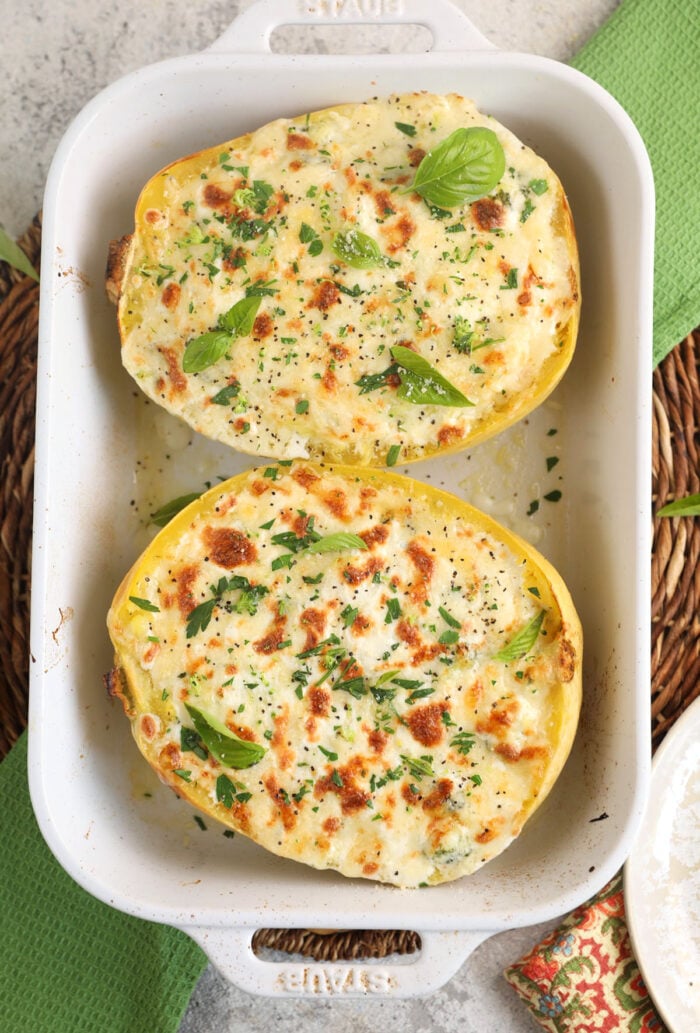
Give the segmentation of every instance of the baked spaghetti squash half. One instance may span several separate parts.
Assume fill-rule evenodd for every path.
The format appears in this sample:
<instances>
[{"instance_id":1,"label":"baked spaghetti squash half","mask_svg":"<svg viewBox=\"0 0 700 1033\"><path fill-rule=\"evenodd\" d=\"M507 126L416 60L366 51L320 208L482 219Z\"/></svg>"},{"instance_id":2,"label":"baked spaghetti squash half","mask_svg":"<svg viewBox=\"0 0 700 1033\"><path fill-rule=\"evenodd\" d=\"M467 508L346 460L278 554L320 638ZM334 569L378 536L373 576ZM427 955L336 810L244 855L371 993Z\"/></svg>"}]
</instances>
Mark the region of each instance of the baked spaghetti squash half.
<instances>
[{"instance_id":1,"label":"baked spaghetti squash half","mask_svg":"<svg viewBox=\"0 0 700 1033\"><path fill-rule=\"evenodd\" d=\"M504 429L537 406L557 384L573 355L579 318L579 267L572 219L562 185L550 167L503 126L460 96L417 93L332 108L293 119L279 119L247 135L173 163L148 181L137 204L134 233L113 244L108 265L108 293L117 302L123 364L146 394L203 434L255 455L382 466L390 455L406 462L461 449Z\"/></svg>"},{"instance_id":2,"label":"baked spaghetti squash half","mask_svg":"<svg viewBox=\"0 0 700 1033\"><path fill-rule=\"evenodd\" d=\"M406 887L440 883L475 871L506 848L550 790L569 753L577 724L581 693L581 629L570 595L555 569L529 545L456 497L405 477L366 469L288 461L251 470L216 486L176 516L156 537L120 585L107 620L117 659L107 680L111 693L121 698L140 750L162 779L200 810L279 855L313 866Z\"/></svg>"}]
</instances>

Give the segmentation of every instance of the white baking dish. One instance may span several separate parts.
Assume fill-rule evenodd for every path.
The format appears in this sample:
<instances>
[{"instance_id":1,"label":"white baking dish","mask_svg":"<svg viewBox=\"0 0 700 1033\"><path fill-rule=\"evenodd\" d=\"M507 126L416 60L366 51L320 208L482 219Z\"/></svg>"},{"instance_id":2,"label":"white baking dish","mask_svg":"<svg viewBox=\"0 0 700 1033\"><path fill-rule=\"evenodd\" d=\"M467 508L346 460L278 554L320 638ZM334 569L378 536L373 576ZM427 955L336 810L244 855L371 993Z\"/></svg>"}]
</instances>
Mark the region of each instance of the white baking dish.
<instances>
[{"instance_id":1,"label":"white baking dish","mask_svg":"<svg viewBox=\"0 0 700 1033\"><path fill-rule=\"evenodd\" d=\"M623 864L642 813L649 779L649 527L653 185L645 149L627 116L602 89L566 66L533 56L496 52L447 0L394 0L297 8L288 0L266 0L247 10L209 51L146 68L114 84L86 107L63 139L52 166L45 201L40 335L30 717L30 787L41 830L62 866L91 893L126 912L186 929L235 984L258 993L412 994L429 992L446 981L477 943L494 931L551 919L583 901ZM416 89L463 92L545 155L565 183L576 219L582 259L584 315L576 358L555 396L528 420L473 453L415 465L410 472L460 492L536 542L567 579L583 621L585 637L585 699L580 729L571 758L551 795L511 849L471 877L432 889L405 891L316 871L269 855L241 837L226 840L215 827L200 831L189 808L156 782L131 741L127 721L102 690L101 677L112 661L103 619L117 583L153 531L140 519L169 498L250 465L251 460L198 438L142 400L121 367L114 312L103 296L102 278L108 241L131 229L134 202L143 183L163 164L194 150L235 136L268 120L344 101ZM258 927L413 928L422 934L423 950L408 963L320 966L259 961L249 948L253 931ZM367 56L285 56L269 51L270 31L283 23L410 22L429 26L435 47L426 54ZM526 517L529 499L560 487L562 499ZM562 461L547 475L545 456L555 453Z\"/></svg>"}]
</instances>

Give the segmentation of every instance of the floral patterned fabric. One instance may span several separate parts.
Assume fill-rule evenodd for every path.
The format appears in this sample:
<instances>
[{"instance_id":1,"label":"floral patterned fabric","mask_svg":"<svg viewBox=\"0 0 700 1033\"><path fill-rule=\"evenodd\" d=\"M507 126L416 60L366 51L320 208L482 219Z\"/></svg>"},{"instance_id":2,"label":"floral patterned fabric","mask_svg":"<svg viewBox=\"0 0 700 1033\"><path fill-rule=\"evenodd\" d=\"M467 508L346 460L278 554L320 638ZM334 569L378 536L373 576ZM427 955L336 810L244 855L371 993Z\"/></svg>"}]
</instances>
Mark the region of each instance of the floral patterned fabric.
<instances>
[{"instance_id":1,"label":"floral patterned fabric","mask_svg":"<svg viewBox=\"0 0 700 1033\"><path fill-rule=\"evenodd\" d=\"M667 1033L666 1028L655 1011L634 958L626 925L622 887L622 877L619 873L600 893L569 915L561 925L523 958L505 970L505 978L522 997L541 1026L552 1033Z\"/></svg>"}]
</instances>

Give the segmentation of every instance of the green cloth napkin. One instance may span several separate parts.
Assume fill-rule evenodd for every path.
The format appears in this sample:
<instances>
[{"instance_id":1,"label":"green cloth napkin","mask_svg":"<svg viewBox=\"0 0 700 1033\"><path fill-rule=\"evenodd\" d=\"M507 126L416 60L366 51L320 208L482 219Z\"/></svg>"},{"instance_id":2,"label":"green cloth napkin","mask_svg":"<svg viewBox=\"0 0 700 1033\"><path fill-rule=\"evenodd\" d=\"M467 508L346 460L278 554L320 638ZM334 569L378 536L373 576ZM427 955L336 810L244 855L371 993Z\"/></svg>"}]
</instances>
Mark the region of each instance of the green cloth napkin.
<instances>
[{"instance_id":1,"label":"green cloth napkin","mask_svg":"<svg viewBox=\"0 0 700 1033\"><path fill-rule=\"evenodd\" d=\"M625 0L606 23L570 63L608 90L629 113L645 142L653 169L656 188L656 220L654 311L654 365L700 323L700 0Z\"/></svg>"},{"instance_id":2,"label":"green cloth napkin","mask_svg":"<svg viewBox=\"0 0 700 1033\"><path fill-rule=\"evenodd\" d=\"M41 836L32 811L26 778L27 748L25 733L0 765L0 799L2 806L0 849L0 1027L8 1033L168 1033L177 1029L196 981L206 965L206 956L188 936L175 930L128 916L98 901L78 886L57 864Z\"/></svg>"}]
</instances>

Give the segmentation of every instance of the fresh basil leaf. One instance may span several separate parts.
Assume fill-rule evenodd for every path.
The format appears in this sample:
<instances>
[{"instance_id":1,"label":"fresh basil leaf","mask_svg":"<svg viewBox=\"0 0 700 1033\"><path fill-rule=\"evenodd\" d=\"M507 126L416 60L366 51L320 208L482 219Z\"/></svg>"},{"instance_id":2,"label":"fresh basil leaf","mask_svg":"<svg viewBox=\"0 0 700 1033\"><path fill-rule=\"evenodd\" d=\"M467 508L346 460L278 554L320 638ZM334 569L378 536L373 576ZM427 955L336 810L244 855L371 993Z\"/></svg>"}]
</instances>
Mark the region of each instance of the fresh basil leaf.
<instances>
[{"instance_id":1,"label":"fresh basil leaf","mask_svg":"<svg viewBox=\"0 0 700 1033\"><path fill-rule=\"evenodd\" d=\"M336 552L354 549L359 549L366 550L367 546L363 539L354 534L345 532L338 532L338 533L327 535L312 543L307 550L308 553L319 553Z\"/></svg>"},{"instance_id":2,"label":"fresh basil leaf","mask_svg":"<svg viewBox=\"0 0 700 1033\"><path fill-rule=\"evenodd\" d=\"M149 612L160 612L160 608L148 600L134 596L129 596L129 600L142 610Z\"/></svg>"},{"instance_id":3,"label":"fresh basil leaf","mask_svg":"<svg viewBox=\"0 0 700 1033\"><path fill-rule=\"evenodd\" d=\"M178 513L193 501L200 497L201 492L194 492L179 497L172 500L165 504L150 515L150 521L158 526L163 527Z\"/></svg>"},{"instance_id":4,"label":"fresh basil leaf","mask_svg":"<svg viewBox=\"0 0 700 1033\"><path fill-rule=\"evenodd\" d=\"M182 367L185 373L195 373L203 371L220 360L225 354L233 341L234 337L231 333L223 330L214 330L204 334L187 342L183 356Z\"/></svg>"},{"instance_id":5,"label":"fresh basil leaf","mask_svg":"<svg viewBox=\"0 0 700 1033\"><path fill-rule=\"evenodd\" d=\"M520 659L528 653L534 645L540 632L545 614L545 610L540 610L538 614L526 625L504 646L494 655L493 659L506 662L513 661Z\"/></svg>"},{"instance_id":6,"label":"fresh basil leaf","mask_svg":"<svg viewBox=\"0 0 700 1033\"><path fill-rule=\"evenodd\" d=\"M268 750L258 744L241 739L216 718L186 703L186 708L193 722L197 732L212 756L226 767L240 769L249 767L261 760Z\"/></svg>"},{"instance_id":7,"label":"fresh basil leaf","mask_svg":"<svg viewBox=\"0 0 700 1033\"><path fill-rule=\"evenodd\" d=\"M439 636L438 643L445 645L451 645L456 644L459 640L459 631L452 629L447 629Z\"/></svg>"},{"instance_id":8,"label":"fresh basil leaf","mask_svg":"<svg viewBox=\"0 0 700 1033\"><path fill-rule=\"evenodd\" d=\"M221 329L229 332L237 337L248 336L252 331L255 319L262 300L262 293L250 294L238 301L226 312L219 318L218 324Z\"/></svg>"},{"instance_id":9,"label":"fresh basil leaf","mask_svg":"<svg viewBox=\"0 0 700 1033\"><path fill-rule=\"evenodd\" d=\"M337 257L351 267L359 269L369 269L382 264L384 260L378 244L373 238L355 229L351 229L343 233L338 233L334 235L331 245L333 251Z\"/></svg>"},{"instance_id":10,"label":"fresh basil leaf","mask_svg":"<svg viewBox=\"0 0 700 1033\"><path fill-rule=\"evenodd\" d=\"M700 494L693 494L686 497L675 500L659 509L656 514L658 516L695 516L700 515Z\"/></svg>"},{"instance_id":11,"label":"fresh basil leaf","mask_svg":"<svg viewBox=\"0 0 700 1033\"><path fill-rule=\"evenodd\" d=\"M389 681L392 681L396 675L400 674L400 669L392 669L394 670L385 671L377 680L374 687L378 687Z\"/></svg>"},{"instance_id":12,"label":"fresh basil leaf","mask_svg":"<svg viewBox=\"0 0 700 1033\"><path fill-rule=\"evenodd\" d=\"M3 261L39 282L39 276L26 255L15 241L0 227L0 261Z\"/></svg>"},{"instance_id":13,"label":"fresh basil leaf","mask_svg":"<svg viewBox=\"0 0 700 1033\"><path fill-rule=\"evenodd\" d=\"M400 372L401 385L397 391L399 397L414 404L427 404L458 407L466 407L474 404L461 393L458 389L423 358L409 349L402 346L394 346L391 350L392 359L402 368Z\"/></svg>"},{"instance_id":14,"label":"fresh basil leaf","mask_svg":"<svg viewBox=\"0 0 700 1033\"><path fill-rule=\"evenodd\" d=\"M393 700L395 695L395 689L389 688L382 688L374 685L370 690L372 695L377 703L380 704Z\"/></svg>"},{"instance_id":15,"label":"fresh basil leaf","mask_svg":"<svg viewBox=\"0 0 700 1033\"><path fill-rule=\"evenodd\" d=\"M405 192L417 192L430 203L441 208L452 208L475 201L491 192L503 176L505 169L505 154L496 134L490 129L484 127L458 128L438 145L427 153L418 167L412 185Z\"/></svg>"}]
</instances>

